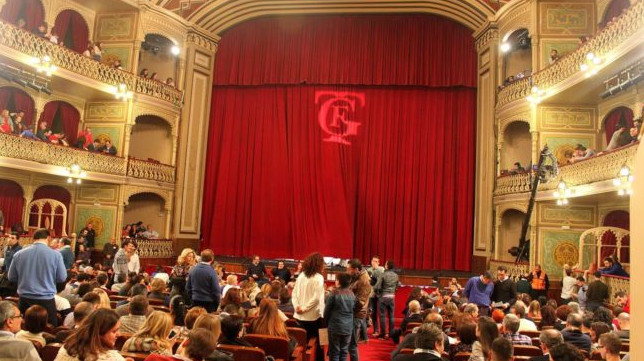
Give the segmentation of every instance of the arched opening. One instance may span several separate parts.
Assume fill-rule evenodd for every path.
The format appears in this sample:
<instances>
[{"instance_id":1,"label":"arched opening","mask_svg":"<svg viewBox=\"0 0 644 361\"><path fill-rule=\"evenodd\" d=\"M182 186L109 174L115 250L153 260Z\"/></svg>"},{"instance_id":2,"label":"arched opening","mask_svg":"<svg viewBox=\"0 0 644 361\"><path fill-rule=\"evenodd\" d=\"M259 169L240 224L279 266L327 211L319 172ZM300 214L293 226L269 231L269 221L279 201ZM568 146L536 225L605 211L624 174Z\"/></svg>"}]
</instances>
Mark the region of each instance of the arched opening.
<instances>
[{"instance_id":1,"label":"arched opening","mask_svg":"<svg viewBox=\"0 0 644 361\"><path fill-rule=\"evenodd\" d=\"M50 31L54 34L58 36L59 43L63 43L65 47L69 48L79 53L83 53L88 48L89 34L89 30L88 25L84 18L77 12L73 10L63 10L56 18L54 28Z\"/></svg>"},{"instance_id":2,"label":"arched opening","mask_svg":"<svg viewBox=\"0 0 644 361\"><path fill-rule=\"evenodd\" d=\"M633 120L634 116L633 112L629 107L621 106L610 111L604 118L602 122L602 135L603 133L602 141L605 141L603 149L610 150L629 144L632 139L629 132L630 128L633 127Z\"/></svg>"},{"instance_id":3,"label":"arched opening","mask_svg":"<svg viewBox=\"0 0 644 361\"><path fill-rule=\"evenodd\" d=\"M63 101L51 101L46 104L42 113L39 119L40 127L44 121L46 123L46 127L52 130L52 133L64 135L63 139L65 139L68 144L75 144L77 139L78 129L80 118L80 113L75 107L68 103Z\"/></svg>"},{"instance_id":4,"label":"arched opening","mask_svg":"<svg viewBox=\"0 0 644 361\"><path fill-rule=\"evenodd\" d=\"M599 28L602 29L611 22L618 17L627 9L630 7L630 0L612 0L605 10L602 20L599 25Z\"/></svg>"},{"instance_id":5,"label":"arched opening","mask_svg":"<svg viewBox=\"0 0 644 361\"><path fill-rule=\"evenodd\" d=\"M53 199L59 202L64 205L67 210L69 210L70 203L71 199L71 195L68 190L62 187L54 185L45 185L40 187L35 191L33 196L33 200L48 199ZM67 234L69 229L68 224L62 224L62 222L54 222L51 228L55 230L56 235ZM30 218L30 226L31 224L31 216Z\"/></svg>"},{"instance_id":6,"label":"arched opening","mask_svg":"<svg viewBox=\"0 0 644 361\"><path fill-rule=\"evenodd\" d=\"M510 248L518 246L520 238L522 225L525 218L525 213L514 209L508 209L502 214L501 221L501 225L499 231L498 250L499 260L512 261L515 259L508 251Z\"/></svg>"},{"instance_id":7,"label":"arched opening","mask_svg":"<svg viewBox=\"0 0 644 361\"><path fill-rule=\"evenodd\" d=\"M3 87L0 87L0 109L5 109L12 113L24 112L24 116L22 120L24 127L28 129L32 127L35 110L35 102L28 93L18 88L10 86ZM14 126L14 133L16 132Z\"/></svg>"},{"instance_id":8,"label":"arched opening","mask_svg":"<svg viewBox=\"0 0 644 361\"><path fill-rule=\"evenodd\" d=\"M503 57L503 73L504 84L506 85L527 76L531 75L532 71L532 53L531 38L528 29L523 28L514 31L505 39L502 45Z\"/></svg>"},{"instance_id":9,"label":"arched opening","mask_svg":"<svg viewBox=\"0 0 644 361\"><path fill-rule=\"evenodd\" d=\"M166 222L165 201L161 196L153 193L140 193L130 196L127 204L124 209L124 224L134 224L140 222L145 226L150 226L159 233L159 238L163 238L166 236L164 230Z\"/></svg>"},{"instance_id":10,"label":"arched opening","mask_svg":"<svg viewBox=\"0 0 644 361\"><path fill-rule=\"evenodd\" d=\"M622 210L615 210L607 214L602 222L602 226L618 227L630 231L630 215L628 211ZM615 254L617 242L615 235L611 233L605 233L602 238L602 247L601 254L602 258ZM621 247L617 256L621 263L630 263L630 236L625 236L621 242Z\"/></svg>"},{"instance_id":11,"label":"arched opening","mask_svg":"<svg viewBox=\"0 0 644 361\"><path fill-rule=\"evenodd\" d=\"M175 43L166 37L158 34L146 34L145 39L142 43L139 54L138 71L139 75L166 83L168 78L177 79L178 52L173 54L173 49L177 49Z\"/></svg>"},{"instance_id":12,"label":"arched opening","mask_svg":"<svg viewBox=\"0 0 644 361\"><path fill-rule=\"evenodd\" d=\"M42 2L39 0L8 0L3 7L0 13L0 18L5 21L29 31L35 32L40 24L42 24L45 16L44 8Z\"/></svg>"},{"instance_id":13,"label":"arched opening","mask_svg":"<svg viewBox=\"0 0 644 361\"><path fill-rule=\"evenodd\" d=\"M135 119L135 124L132 128L129 149L129 155L139 159L157 161L167 164L172 163L172 151L173 147L172 140L172 130L169 124L163 119L157 116L147 115L141 115Z\"/></svg>"},{"instance_id":14,"label":"arched opening","mask_svg":"<svg viewBox=\"0 0 644 361\"><path fill-rule=\"evenodd\" d=\"M67 236L66 228L68 208L58 200L47 198L33 200L29 205L29 214L28 227L31 232L41 228L48 229L53 236Z\"/></svg>"},{"instance_id":15,"label":"arched opening","mask_svg":"<svg viewBox=\"0 0 644 361\"><path fill-rule=\"evenodd\" d=\"M532 152L532 140L530 132L530 125L523 121L514 121L505 128L503 135L503 145L501 157L501 169L513 171L515 167L514 164L519 162L527 171L531 162Z\"/></svg>"},{"instance_id":16,"label":"arched opening","mask_svg":"<svg viewBox=\"0 0 644 361\"><path fill-rule=\"evenodd\" d=\"M13 181L4 179L0 179L0 210L3 214L3 220L0 224L6 232L11 229L22 230L23 228L22 221L23 223L24 196L23 191L19 184Z\"/></svg>"}]
</instances>

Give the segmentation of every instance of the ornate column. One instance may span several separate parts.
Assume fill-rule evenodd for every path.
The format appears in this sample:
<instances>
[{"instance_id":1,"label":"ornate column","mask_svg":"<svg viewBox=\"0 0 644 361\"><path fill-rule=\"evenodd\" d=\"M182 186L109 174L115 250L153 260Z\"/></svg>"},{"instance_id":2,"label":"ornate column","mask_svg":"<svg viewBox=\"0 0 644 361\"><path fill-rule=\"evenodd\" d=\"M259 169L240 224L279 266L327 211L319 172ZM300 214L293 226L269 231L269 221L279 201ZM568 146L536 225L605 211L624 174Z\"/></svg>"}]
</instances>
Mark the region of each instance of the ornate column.
<instances>
[{"instance_id":1,"label":"ornate column","mask_svg":"<svg viewBox=\"0 0 644 361\"><path fill-rule=\"evenodd\" d=\"M538 164L540 154L539 143L539 132L535 130L531 131L532 148L531 152L532 156L532 164Z\"/></svg>"},{"instance_id":2,"label":"ornate column","mask_svg":"<svg viewBox=\"0 0 644 361\"><path fill-rule=\"evenodd\" d=\"M495 223L494 236L495 243L493 258L498 260L499 259L500 259L499 251L500 247L500 232L502 225L502 215L500 211L500 207L498 206L497 205L495 215L496 213L496 219Z\"/></svg>"},{"instance_id":3,"label":"ornate column","mask_svg":"<svg viewBox=\"0 0 644 361\"><path fill-rule=\"evenodd\" d=\"M201 233L201 219L202 201L206 154L208 140L207 136L208 132L212 87L212 82L214 59L219 40L218 36L193 30L188 33L186 44L185 84L184 91L186 101L182 110L180 120L189 120L179 127L176 155L176 170L177 180L175 190L174 204L172 208L174 212L172 234L167 236L182 240L198 241Z\"/></svg>"},{"instance_id":4,"label":"ornate column","mask_svg":"<svg viewBox=\"0 0 644 361\"><path fill-rule=\"evenodd\" d=\"M164 209L165 215L164 234L164 238L170 238L171 227L172 221L172 216L171 218L172 211L171 207L168 207ZM166 204L170 204L167 201Z\"/></svg>"},{"instance_id":5,"label":"ornate column","mask_svg":"<svg viewBox=\"0 0 644 361\"><path fill-rule=\"evenodd\" d=\"M474 244L473 251L474 257L490 257L492 237L494 236L493 221L493 194L496 178L496 161L497 143L495 133L495 101L496 87L499 34L495 23L490 23L482 30L475 33L478 58L477 122L476 165L475 176L476 181L475 192ZM477 265L483 262L476 260Z\"/></svg>"},{"instance_id":6,"label":"ornate column","mask_svg":"<svg viewBox=\"0 0 644 361\"><path fill-rule=\"evenodd\" d=\"M503 134L499 132L499 140L497 144L497 159L496 176L500 176L501 169L503 169L503 162L504 158L502 153L503 149L503 145L504 143L502 139L503 139Z\"/></svg>"}]
</instances>

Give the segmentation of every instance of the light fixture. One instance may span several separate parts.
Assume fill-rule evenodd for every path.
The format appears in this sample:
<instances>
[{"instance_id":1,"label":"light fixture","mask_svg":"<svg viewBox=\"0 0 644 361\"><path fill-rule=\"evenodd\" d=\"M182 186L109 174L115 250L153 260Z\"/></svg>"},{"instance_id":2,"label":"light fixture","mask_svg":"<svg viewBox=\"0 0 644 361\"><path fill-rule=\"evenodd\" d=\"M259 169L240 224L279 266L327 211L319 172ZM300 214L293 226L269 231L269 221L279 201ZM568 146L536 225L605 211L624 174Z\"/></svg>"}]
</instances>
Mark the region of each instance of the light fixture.
<instances>
[{"instance_id":1,"label":"light fixture","mask_svg":"<svg viewBox=\"0 0 644 361\"><path fill-rule=\"evenodd\" d=\"M634 178L628 166L624 165L620 170L618 175L613 181L614 186L618 187L618 195L622 196L627 195L632 195L632 185Z\"/></svg>"},{"instance_id":2,"label":"light fixture","mask_svg":"<svg viewBox=\"0 0 644 361\"><path fill-rule=\"evenodd\" d=\"M592 76L598 73L599 69L599 65L603 64L603 59L599 56L592 52L586 54L585 62L580 65L580 70L585 73L585 76L588 77Z\"/></svg>"},{"instance_id":3,"label":"light fixture","mask_svg":"<svg viewBox=\"0 0 644 361\"><path fill-rule=\"evenodd\" d=\"M51 76L57 69L56 65L53 64L49 55L45 55L41 57L32 58L32 62L39 73L43 73L47 76Z\"/></svg>"},{"instance_id":4,"label":"light fixture","mask_svg":"<svg viewBox=\"0 0 644 361\"><path fill-rule=\"evenodd\" d=\"M112 88L112 92L117 100L121 100L126 101L132 98L133 96L133 92L129 90L128 91L127 85L124 83L119 84L119 85Z\"/></svg>"},{"instance_id":5,"label":"light fixture","mask_svg":"<svg viewBox=\"0 0 644 361\"><path fill-rule=\"evenodd\" d=\"M568 199L572 193L572 191L563 180L561 180L558 185L556 190L553 194L554 197L557 198L557 205L561 206L568 205L569 202Z\"/></svg>"},{"instance_id":6,"label":"light fixture","mask_svg":"<svg viewBox=\"0 0 644 361\"><path fill-rule=\"evenodd\" d=\"M171 50L171 53L176 56L180 54L180 49L177 45L173 45L170 50Z\"/></svg>"},{"instance_id":7,"label":"light fixture","mask_svg":"<svg viewBox=\"0 0 644 361\"><path fill-rule=\"evenodd\" d=\"M503 42L500 46L501 53L502 52L507 52L511 50L511 44L508 42Z\"/></svg>"},{"instance_id":8,"label":"light fixture","mask_svg":"<svg viewBox=\"0 0 644 361\"><path fill-rule=\"evenodd\" d=\"M534 105L541 103L542 100L546 97L547 93L545 90L540 89L536 86L532 86L531 92L527 97L528 102L532 103Z\"/></svg>"},{"instance_id":9,"label":"light fixture","mask_svg":"<svg viewBox=\"0 0 644 361\"><path fill-rule=\"evenodd\" d=\"M81 179L87 177L87 172L82 169L78 164L73 164L69 167L65 168L64 173L68 178L66 183L73 184L71 183L81 184Z\"/></svg>"}]
</instances>

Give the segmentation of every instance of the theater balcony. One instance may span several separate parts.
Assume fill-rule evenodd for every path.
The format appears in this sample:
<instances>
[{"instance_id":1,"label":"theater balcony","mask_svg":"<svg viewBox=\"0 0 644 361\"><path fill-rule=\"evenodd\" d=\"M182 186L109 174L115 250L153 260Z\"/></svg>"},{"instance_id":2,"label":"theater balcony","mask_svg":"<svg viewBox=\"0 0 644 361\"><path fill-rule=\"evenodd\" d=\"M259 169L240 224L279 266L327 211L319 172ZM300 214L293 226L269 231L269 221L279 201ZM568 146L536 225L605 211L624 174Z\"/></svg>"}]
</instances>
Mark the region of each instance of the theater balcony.
<instances>
[{"instance_id":1,"label":"theater balcony","mask_svg":"<svg viewBox=\"0 0 644 361\"><path fill-rule=\"evenodd\" d=\"M38 59L47 56L58 69L55 76L60 77L90 88L108 93L113 93L116 87L123 85L137 97L137 101L156 102L160 100L167 106L175 108L181 108L183 100L183 92L175 87L166 84L162 82L138 76L130 72L114 68L86 57L81 54L53 43L30 32L18 28L11 24L0 21L0 51L4 57L28 67L33 66L33 59Z\"/></svg>"},{"instance_id":2,"label":"theater balcony","mask_svg":"<svg viewBox=\"0 0 644 361\"><path fill-rule=\"evenodd\" d=\"M43 173L64 176L67 168L73 164L78 166L87 173L86 179L116 184L134 184L172 188L175 181L175 167L158 162L108 155L24 138L18 136L0 133L0 163L6 167L31 171L38 173Z\"/></svg>"}]
</instances>

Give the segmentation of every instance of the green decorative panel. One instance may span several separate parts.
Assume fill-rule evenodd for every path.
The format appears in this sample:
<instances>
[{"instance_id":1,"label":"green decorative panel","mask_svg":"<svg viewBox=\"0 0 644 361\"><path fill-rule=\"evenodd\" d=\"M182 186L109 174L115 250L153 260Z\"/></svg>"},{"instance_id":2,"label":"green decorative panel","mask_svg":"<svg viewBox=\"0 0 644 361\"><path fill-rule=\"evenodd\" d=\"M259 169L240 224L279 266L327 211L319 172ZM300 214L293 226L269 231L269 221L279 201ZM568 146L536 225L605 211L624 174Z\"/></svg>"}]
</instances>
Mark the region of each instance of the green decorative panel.
<instances>
[{"instance_id":1,"label":"green decorative panel","mask_svg":"<svg viewBox=\"0 0 644 361\"><path fill-rule=\"evenodd\" d=\"M115 235L116 223L116 207L87 205L80 204L76 206L75 226L73 232L78 233L88 223L92 223L96 232L96 237L95 248L101 248L105 243L109 242L110 238Z\"/></svg>"},{"instance_id":2,"label":"green decorative panel","mask_svg":"<svg viewBox=\"0 0 644 361\"><path fill-rule=\"evenodd\" d=\"M588 148L594 149L595 145L595 134L555 133L547 133L543 132L540 141L540 149L542 149L546 143L561 165L567 163L567 155L572 153L576 144L581 144Z\"/></svg>"},{"instance_id":3,"label":"green decorative panel","mask_svg":"<svg viewBox=\"0 0 644 361\"><path fill-rule=\"evenodd\" d=\"M582 226L590 228L595 226L596 222L596 211L594 206L560 206L553 204L543 204L539 206L539 224L564 225Z\"/></svg>"},{"instance_id":4,"label":"green decorative panel","mask_svg":"<svg viewBox=\"0 0 644 361\"><path fill-rule=\"evenodd\" d=\"M121 155L123 145L122 144L122 132L123 134L122 126L103 126L92 124L85 124L92 129L94 139L99 139L100 143L104 144L106 140L110 140L114 146L115 145L119 152L117 155Z\"/></svg>"},{"instance_id":5,"label":"green decorative panel","mask_svg":"<svg viewBox=\"0 0 644 361\"><path fill-rule=\"evenodd\" d=\"M107 121L109 120L123 122L126 117L127 103L120 101L119 102L109 103L89 103L87 106L86 121L98 121L96 120Z\"/></svg>"},{"instance_id":6,"label":"green decorative panel","mask_svg":"<svg viewBox=\"0 0 644 361\"><path fill-rule=\"evenodd\" d=\"M555 2L544 2L540 3L540 14L541 18L540 25L540 31L541 35L584 35L594 33L595 13L595 6L594 2L588 2L559 1Z\"/></svg>"},{"instance_id":7,"label":"green decorative panel","mask_svg":"<svg viewBox=\"0 0 644 361\"><path fill-rule=\"evenodd\" d=\"M579 238L582 232L574 230L568 230L540 229L540 237L542 248L542 254L541 265L550 276L552 278L561 278L564 263L573 266L579 262Z\"/></svg>"},{"instance_id":8,"label":"green decorative panel","mask_svg":"<svg viewBox=\"0 0 644 361\"><path fill-rule=\"evenodd\" d=\"M574 51L579 48L579 39L565 40L561 40L545 39L540 43L542 43L541 50L541 68L542 69L548 66L551 52L554 48L558 53L561 58L562 57Z\"/></svg>"},{"instance_id":9,"label":"green decorative panel","mask_svg":"<svg viewBox=\"0 0 644 361\"><path fill-rule=\"evenodd\" d=\"M97 23L97 38L102 41L117 40L133 40L136 24L136 15L132 13L126 14L108 14L99 16Z\"/></svg>"},{"instance_id":10,"label":"green decorative panel","mask_svg":"<svg viewBox=\"0 0 644 361\"><path fill-rule=\"evenodd\" d=\"M132 57L132 53L133 49L132 45L126 44L103 44L103 55L102 62L111 65L116 59L120 60L123 70L131 71Z\"/></svg>"}]
</instances>

